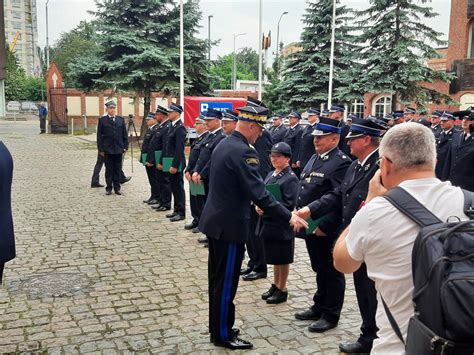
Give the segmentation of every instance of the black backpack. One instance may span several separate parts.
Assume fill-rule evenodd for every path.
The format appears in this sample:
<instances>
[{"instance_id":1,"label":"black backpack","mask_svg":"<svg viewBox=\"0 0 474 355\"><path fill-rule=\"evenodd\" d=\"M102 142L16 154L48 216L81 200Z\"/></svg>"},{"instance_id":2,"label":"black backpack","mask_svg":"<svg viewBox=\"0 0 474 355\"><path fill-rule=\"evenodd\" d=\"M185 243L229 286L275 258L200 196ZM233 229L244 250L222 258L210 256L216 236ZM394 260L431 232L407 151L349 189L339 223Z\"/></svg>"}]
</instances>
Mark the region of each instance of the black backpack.
<instances>
[{"instance_id":1,"label":"black backpack","mask_svg":"<svg viewBox=\"0 0 474 355\"><path fill-rule=\"evenodd\" d=\"M415 314L409 321L406 343L399 328L385 301L381 299L391 326L406 348L407 355L441 354L474 355L474 193L463 190L465 200L464 207L465 214L472 220L442 222L404 189L397 187L383 195L390 203L421 227L415 241L412 253L412 270L414 287L413 298Z\"/></svg>"}]
</instances>

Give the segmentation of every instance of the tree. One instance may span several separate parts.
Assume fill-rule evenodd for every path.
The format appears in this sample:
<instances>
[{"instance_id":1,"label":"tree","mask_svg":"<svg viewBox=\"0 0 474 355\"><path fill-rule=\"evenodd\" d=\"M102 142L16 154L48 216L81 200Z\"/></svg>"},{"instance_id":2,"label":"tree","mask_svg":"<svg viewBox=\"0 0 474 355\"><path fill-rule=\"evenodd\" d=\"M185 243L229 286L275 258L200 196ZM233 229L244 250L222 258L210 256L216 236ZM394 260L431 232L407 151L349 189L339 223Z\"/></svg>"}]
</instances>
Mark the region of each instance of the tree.
<instances>
[{"instance_id":1,"label":"tree","mask_svg":"<svg viewBox=\"0 0 474 355\"><path fill-rule=\"evenodd\" d=\"M427 60L438 57L432 44L439 46L445 43L439 39L442 34L423 24L423 18L431 18L437 15L430 7L416 4L413 0L370 0L370 8L356 13L361 19L358 23L362 32L359 37L360 41L365 44L356 58L364 65L364 74L352 72L352 85L356 91L362 89L366 92L384 92L392 94L392 109L395 110L400 102L415 102L421 108L431 101L437 103L452 101L448 96L420 85L421 81L430 83L436 80L450 81L453 77L445 72L433 70L426 65Z\"/></svg>"},{"instance_id":2,"label":"tree","mask_svg":"<svg viewBox=\"0 0 474 355\"><path fill-rule=\"evenodd\" d=\"M327 101L329 82L329 73L331 42L331 32L333 5L333 0L319 0L315 2L309 2L303 20L305 25L301 37L300 45L302 50L292 54L287 58L282 72L284 78L278 88L281 94L281 100L288 102L288 105L294 108L305 108L309 106L317 106ZM342 93L339 89L347 84L347 77L346 73L351 67L353 59L353 54L357 49L355 36L353 34L353 28L347 24L351 17L353 11L345 6L338 6L336 10L336 27L334 73L333 79L334 99L341 101L347 101L349 96L347 92Z\"/></svg>"},{"instance_id":3,"label":"tree","mask_svg":"<svg viewBox=\"0 0 474 355\"><path fill-rule=\"evenodd\" d=\"M246 47L236 53L236 80L258 80L258 54L253 48ZM233 53L218 57L218 59L212 64L211 71L212 78L211 87L213 89L230 89L232 84L233 62Z\"/></svg>"},{"instance_id":4,"label":"tree","mask_svg":"<svg viewBox=\"0 0 474 355\"><path fill-rule=\"evenodd\" d=\"M86 89L111 87L117 90L131 91L144 98L144 118L150 110L151 92L160 92L164 95L171 94L178 94L179 84L179 10L173 0L130 0L124 1L106 0L102 2L96 1L98 11L94 13L96 18L94 22L97 35L94 39L99 47L77 62L70 65L74 78ZM188 94L205 94L209 84L208 64L206 59L207 43L194 37L201 14L197 1L191 0L184 4L185 67L186 71L185 91ZM141 127L143 133L145 126L144 119Z\"/></svg>"},{"instance_id":5,"label":"tree","mask_svg":"<svg viewBox=\"0 0 474 355\"><path fill-rule=\"evenodd\" d=\"M263 93L263 100L271 112L288 111L290 108L284 100L282 100L282 95L280 95L280 89L281 81L279 73L279 68L281 68L283 61L283 56L278 56L280 57L276 58L272 65L272 69L271 69L266 72L269 84L265 86L265 89ZM280 45L280 50L284 46Z\"/></svg>"}]
</instances>

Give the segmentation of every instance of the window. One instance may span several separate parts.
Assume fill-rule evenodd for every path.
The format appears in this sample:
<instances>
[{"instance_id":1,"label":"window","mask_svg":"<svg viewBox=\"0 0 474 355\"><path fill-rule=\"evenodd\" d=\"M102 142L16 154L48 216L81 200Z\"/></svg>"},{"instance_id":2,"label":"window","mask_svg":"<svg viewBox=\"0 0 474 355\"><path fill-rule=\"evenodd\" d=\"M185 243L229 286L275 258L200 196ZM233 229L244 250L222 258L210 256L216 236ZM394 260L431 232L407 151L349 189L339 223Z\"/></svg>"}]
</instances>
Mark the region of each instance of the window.
<instances>
[{"instance_id":1,"label":"window","mask_svg":"<svg viewBox=\"0 0 474 355\"><path fill-rule=\"evenodd\" d=\"M21 0L11 0L12 6L15 7L20 7L21 5Z\"/></svg>"},{"instance_id":2,"label":"window","mask_svg":"<svg viewBox=\"0 0 474 355\"><path fill-rule=\"evenodd\" d=\"M460 97L460 103L461 105L459 109L461 110L465 110L472 106L474 106L474 94L465 94Z\"/></svg>"},{"instance_id":3,"label":"window","mask_svg":"<svg viewBox=\"0 0 474 355\"><path fill-rule=\"evenodd\" d=\"M467 57L470 58L474 58L474 47L473 43L474 37L474 22L471 22L470 27L469 25L468 43L468 50Z\"/></svg>"},{"instance_id":4,"label":"window","mask_svg":"<svg viewBox=\"0 0 474 355\"><path fill-rule=\"evenodd\" d=\"M21 13L22 12L18 11L13 10L12 12L11 10L12 18L15 19L21 19Z\"/></svg>"},{"instance_id":5,"label":"window","mask_svg":"<svg viewBox=\"0 0 474 355\"><path fill-rule=\"evenodd\" d=\"M375 97L373 101L372 110L372 114L376 116L384 116L389 113L391 112L391 97L388 95L378 95L380 96Z\"/></svg>"},{"instance_id":6,"label":"window","mask_svg":"<svg viewBox=\"0 0 474 355\"><path fill-rule=\"evenodd\" d=\"M12 21L12 25L14 29L21 30L22 28L22 23L17 21Z\"/></svg>"},{"instance_id":7,"label":"window","mask_svg":"<svg viewBox=\"0 0 474 355\"><path fill-rule=\"evenodd\" d=\"M353 114L359 117L359 118L363 118L364 112L364 102L360 100L354 100L354 101L350 103L349 113Z\"/></svg>"}]
</instances>

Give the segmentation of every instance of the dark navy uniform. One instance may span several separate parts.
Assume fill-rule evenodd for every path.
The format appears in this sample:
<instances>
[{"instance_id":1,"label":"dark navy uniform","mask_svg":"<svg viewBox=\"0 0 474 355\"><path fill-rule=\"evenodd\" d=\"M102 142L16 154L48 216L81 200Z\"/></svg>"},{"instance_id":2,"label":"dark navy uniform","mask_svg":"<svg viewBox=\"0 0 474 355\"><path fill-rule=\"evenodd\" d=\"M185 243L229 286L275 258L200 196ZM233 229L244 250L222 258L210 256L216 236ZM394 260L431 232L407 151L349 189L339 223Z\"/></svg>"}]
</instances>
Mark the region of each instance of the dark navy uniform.
<instances>
[{"instance_id":1,"label":"dark navy uniform","mask_svg":"<svg viewBox=\"0 0 474 355\"><path fill-rule=\"evenodd\" d=\"M211 157L212 153L217 145L226 137L223 132L222 128L220 128L214 132L209 132L209 134L202 144L201 151L195 166L194 171L198 173L203 181L206 189L206 194L208 194L209 183L210 173Z\"/></svg>"},{"instance_id":2,"label":"dark navy uniform","mask_svg":"<svg viewBox=\"0 0 474 355\"><path fill-rule=\"evenodd\" d=\"M453 137L453 134L456 133L454 126L448 131L444 131L440 134L437 146L437 161L435 171L437 177L445 181L445 176L443 176L443 170L444 170L447 158L450 151Z\"/></svg>"},{"instance_id":3,"label":"dark navy uniform","mask_svg":"<svg viewBox=\"0 0 474 355\"><path fill-rule=\"evenodd\" d=\"M343 124L339 142L338 147L339 149L352 159L353 158L350 152L350 147L348 146L348 142L347 138L346 138L350 130L350 126L346 124Z\"/></svg>"},{"instance_id":4,"label":"dark navy uniform","mask_svg":"<svg viewBox=\"0 0 474 355\"><path fill-rule=\"evenodd\" d=\"M14 231L11 203L11 190L13 174L13 159L7 147L0 140L0 227L0 286L2 283L2 278L5 263L15 258L16 254L15 246Z\"/></svg>"},{"instance_id":5,"label":"dark navy uniform","mask_svg":"<svg viewBox=\"0 0 474 355\"><path fill-rule=\"evenodd\" d=\"M148 201L155 200L159 202L160 196L160 189L158 177L158 172L155 165L150 166L145 166L148 179L150 185L151 191L150 197ZM159 123L156 124L148 128L144 137L143 142L141 148L141 154L149 154L150 143L153 137L159 128Z\"/></svg>"},{"instance_id":6,"label":"dark navy uniform","mask_svg":"<svg viewBox=\"0 0 474 355\"><path fill-rule=\"evenodd\" d=\"M316 128L316 122L315 124L306 126L302 132L302 138L301 149L299 158L300 164L301 169L305 169L304 168L310 159L315 153L315 149L313 140L315 139L312 133Z\"/></svg>"},{"instance_id":7,"label":"dark navy uniform","mask_svg":"<svg viewBox=\"0 0 474 355\"><path fill-rule=\"evenodd\" d=\"M272 136L272 140L274 144L284 141L284 138L287 133L288 129L283 123L279 126L273 126L269 128L269 132L270 132Z\"/></svg>"},{"instance_id":8,"label":"dark navy uniform","mask_svg":"<svg viewBox=\"0 0 474 355\"><path fill-rule=\"evenodd\" d=\"M105 174L106 182L106 190L111 191L113 187L116 192L120 191L120 178L122 167L122 160L123 154L128 148L127 128L123 117L119 116L111 117L106 115L99 118L97 130L97 145L99 152L105 152L105 162L106 170Z\"/></svg>"},{"instance_id":9,"label":"dark navy uniform","mask_svg":"<svg viewBox=\"0 0 474 355\"><path fill-rule=\"evenodd\" d=\"M302 134L303 130L300 124L297 124L292 127L289 127L283 140L283 142L287 143L291 148L292 152L292 156L291 158L290 165L298 163L301 149L302 139ZM303 167L298 168L293 168L293 169L298 177L300 172Z\"/></svg>"},{"instance_id":10,"label":"dark navy uniform","mask_svg":"<svg viewBox=\"0 0 474 355\"><path fill-rule=\"evenodd\" d=\"M472 133L466 140L466 133L457 132L453 134L451 148L446 161L445 171L443 174L443 178L450 181L454 185L470 191L474 191L474 139Z\"/></svg>"},{"instance_id":11,"label":"dark navy uniform","mask_svg":"<svg viewBox=\"0 0 474 355\"><path fill-rule=\"evenodd\" d=\"M436 142L438 142L440 136L443 130L442 129L440 124L435 125L437 126L431 126L430 128L435 136Z\"/></svg>"},{"instance_id":12,"label":"dark navy uniform","mask_svg":"<svg viewBox=\"0 0 474 355\"><path fill-rule=\"evenodd\" d=\"M194 140L191 146L190 153L187 166L185 171L192 175L201 151L201 149L207 138L210 132L205 131L199 136ZM194 196L190 194L190 204L191 214L193 218L193 222L197 224L199 221L205 201L205 196Z\"/></svg>"},{"instance_id":13,"label":"dark navy uniform","mask_svg":"<svg viewBox=\"0 0 474 355\"><path fill-rule=\"evenodd\" d=\"M338 212L332 212L326 215L326 221L322 222L318 227L327 235L322 237L311 234L305 237L307 250L310 257L312 269L316 274L317 290L313 298L314 303L311 308L315 315L333 324L338 323L344 299L345 285L345 279L343 274L334 269L332 258L332 251L339 229ZM301 208L337 189L342 182L347 169L351 163L351 159L336 147L321 158L317 153L311 158L301 173L298 196L296 204L297 209Z\"/></svg>"},{"instance_id":14,"label":"dark navy uniform","mask_svg":"<svg viewBox=\"0 0 474 355\"><path fill-rule=\"evenodd\" d=\"M163 155L163 150L165 145L167 141L168 132L172 123L168 119L165 121L160 123L150 141L147 152L147 162L151 164L156 168L159 162L155 161L155 152L161 152ZM157 177L159 189L159 201L160 207L163 207L163 209L171 209L171 193L169 173L157 170Z\"/></svg>"},{"instance_id":15,"label":"dark navy uniform","mask_svg":"<svg viewBox=\"0 0 474 355\"><path fill-rule=\"evenodd\" d=\"M174 174L169 173L171 191L174 199L174 213L182 217L185 217L185 194L183 177L183 173L186 163L184 151L187 131L181 119L178 119L171 123L168 133L166 144L164 147L162 159L165 157L169 158L173 158L171 166L179 170Z\"/></svg>"}]
</instances>

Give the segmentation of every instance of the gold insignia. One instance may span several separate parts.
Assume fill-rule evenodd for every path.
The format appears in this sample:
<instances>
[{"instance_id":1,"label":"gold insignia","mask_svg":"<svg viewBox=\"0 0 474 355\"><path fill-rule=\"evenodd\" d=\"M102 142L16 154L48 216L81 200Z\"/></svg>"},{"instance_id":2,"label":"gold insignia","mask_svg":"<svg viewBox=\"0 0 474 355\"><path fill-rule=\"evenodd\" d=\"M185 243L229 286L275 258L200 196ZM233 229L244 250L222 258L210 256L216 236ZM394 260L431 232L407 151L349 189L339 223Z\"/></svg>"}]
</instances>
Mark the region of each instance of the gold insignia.
<instances>
[{"instance_id":1,"label":"gold insignia","mask_svg":"<svg viewBox=\"0 0 474 355\"><path fill-rule=\"evenodd\" d=\"M255 158L247 158L246 161L247 164L250 165L259 165L259 159Z\"/></svg>"}]
</instances>

